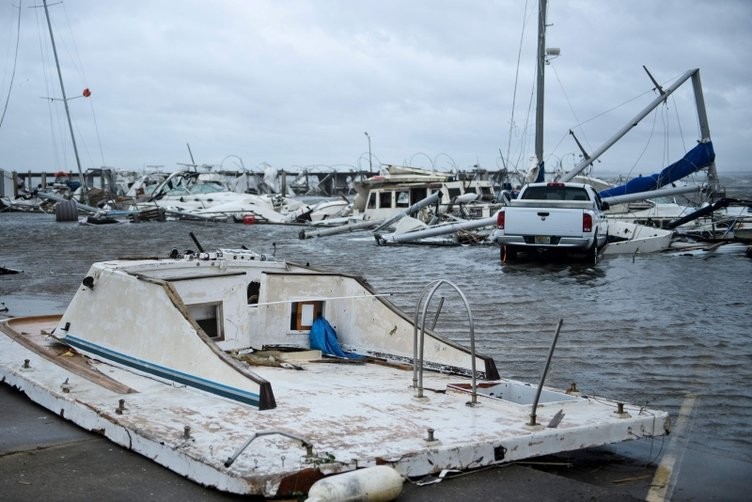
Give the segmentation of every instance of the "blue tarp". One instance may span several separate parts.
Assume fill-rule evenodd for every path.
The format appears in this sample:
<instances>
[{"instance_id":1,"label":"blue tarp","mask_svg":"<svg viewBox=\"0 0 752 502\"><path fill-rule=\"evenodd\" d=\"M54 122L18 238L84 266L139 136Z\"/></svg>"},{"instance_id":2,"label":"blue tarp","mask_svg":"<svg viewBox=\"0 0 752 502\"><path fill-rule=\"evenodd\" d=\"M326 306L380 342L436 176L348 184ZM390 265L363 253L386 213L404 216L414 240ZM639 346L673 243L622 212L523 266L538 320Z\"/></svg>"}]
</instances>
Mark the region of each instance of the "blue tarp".
<instances>
[{"instance_id":1,"label":"blue tarp","mask_svg":"<svg viewBox=\"0 0 752 502\"><path fill-rule=\"evenodd\" d=\"M672 183L710 165L715 160L715 155L712 142L708 142L700 143L691 150L680 160L662 170L661 172L644 177L641 176L630 181L625 184L602 191L599 193L602 198L643 192L653 190Z\"/></svg>"},{"instance_id":2,"label":"blue tarp","mask_svg":"<svg viewBox=\"0 0 752 502\"><path fill-rule=\"evenodd\" d=\"M355 359L365 357L357 354L343 351L337 339L336 331L326 319L319 315L312 324L309 336L310 348L321 350L323 354L344 358L348 358Z\"/></svg>"}]
</instances>

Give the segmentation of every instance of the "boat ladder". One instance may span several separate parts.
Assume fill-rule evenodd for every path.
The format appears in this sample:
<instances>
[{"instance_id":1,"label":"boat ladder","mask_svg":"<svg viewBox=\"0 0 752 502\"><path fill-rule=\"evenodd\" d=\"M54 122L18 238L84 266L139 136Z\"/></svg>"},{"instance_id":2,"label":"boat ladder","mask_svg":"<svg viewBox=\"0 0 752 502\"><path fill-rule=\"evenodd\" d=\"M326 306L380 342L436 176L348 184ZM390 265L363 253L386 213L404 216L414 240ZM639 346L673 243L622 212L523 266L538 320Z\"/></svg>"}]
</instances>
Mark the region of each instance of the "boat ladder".
<instances>
[{"instance_id":1,"label":"boat ladder","mask_svg":"<svg viewBox=\"0 0 752 502\"><path fill-rule=\"evenodd\" d=\"M477 404L477 385L475 341L473 316L467 299L462 291L453 283L440 278L425 286L419 296L416 306L414 322L413 355L413 388L417 389L417 398L423 398L423 379L424 345L427 312L428 307L436 292L443 285L447 285L454 289L463 301L468 317L470 340L472 384L471 401L469 405L473 406ZM435 328L443 303L444 299L442 296L430 329Z\"/></svg>"}]
</instances>

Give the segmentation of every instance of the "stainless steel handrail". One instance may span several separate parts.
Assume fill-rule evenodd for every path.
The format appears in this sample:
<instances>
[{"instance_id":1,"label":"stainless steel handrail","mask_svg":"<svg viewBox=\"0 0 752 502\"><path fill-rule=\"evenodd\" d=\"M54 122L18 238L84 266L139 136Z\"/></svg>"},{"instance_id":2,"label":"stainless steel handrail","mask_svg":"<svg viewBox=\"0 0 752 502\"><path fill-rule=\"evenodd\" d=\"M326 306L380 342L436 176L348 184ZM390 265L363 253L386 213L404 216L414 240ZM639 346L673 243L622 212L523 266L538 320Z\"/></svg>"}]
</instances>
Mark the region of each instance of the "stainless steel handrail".
<instances>
[{"instance_id":1,"label":"stainless steel handrail","mask_svg":"<svg viewBox=\"0 0 752 502\"><path fill-rule=\"evenodd\" d=\"M471 405L477 404L477 385L474 322L468 301L463 292L453 283L440 278L425 286L419 296L416 306L414 324L413 357L413 387L417 389L417 397L423 398L423 374L425 329L427 309L435 293L442 285L446 284L454 289L462 299L467 313L470 331L470 343L472 382ZM435 326L438 318L439 312L443 303L443 298L433 321L433 326ZM420 307L425 297L425 301L421 312ZM418 329L419 321L421 326L419 334Z\"/></svg>"}]
</instances>

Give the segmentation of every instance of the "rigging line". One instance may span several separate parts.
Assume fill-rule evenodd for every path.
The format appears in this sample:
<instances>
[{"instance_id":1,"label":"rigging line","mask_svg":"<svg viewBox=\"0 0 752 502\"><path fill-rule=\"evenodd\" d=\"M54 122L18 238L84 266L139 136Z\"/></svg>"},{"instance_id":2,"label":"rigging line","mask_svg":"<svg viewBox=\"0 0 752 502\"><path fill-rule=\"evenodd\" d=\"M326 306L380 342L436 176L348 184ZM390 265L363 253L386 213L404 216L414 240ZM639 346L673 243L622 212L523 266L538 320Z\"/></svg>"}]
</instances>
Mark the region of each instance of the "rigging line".
<instances>
[{"instance_id":1,"label":"rigging line","mask_svg":"<svg viewBox=\"0 0 752 502\"><path fill-rule=\"evenodd\" d=\"M20 40L21 15L22 7L22 0L19 0L17 26L17 33L14 56L14 60L8 88L8 91L3 109L2 115L0 115L0 126L1 128L8 108L13 86L17 65Z\"/></svg>"},{"instance_id":2,"label":"rigging line","mask_svg":"<svg viewBox=\"0 0 752 502\"><path fill-rule=\"evenodd\" d=\"M78 47L73 32L70 19L64 2L61 2L63 6L63 11L68 29L69 33L71 33L71 43L73 50L71 55L71 59L76 62L76 67L85 85L88 85L88 78L85 72ZM104 158L103 148L98 126L96 119L93 102L90 97L86 99L89 103L94 125L95 132L97 139L102 166L106 165Z\"/></svg>"},{"instance_id":3,"label":"rigging line","mask_svg":"<svg viewBox=\"0 0 752 502\"><path fill-rule=\"evenodd\" d=\"M549 65L551 69L552 69L560 88L564 96L571 113L575 121L579 123L579 119L573 107L570 99L565 89L558 73L554 64L551 62ZM588 139L584 128L580 128L582 136L582 139L586 145L591 151L593 150Z\"/></svg>"},{"instance_id":4,"label":"rigging line","mask_svg":"<svg viewBox=\"0 0 752 502\"><path fill-rule=\"evenodd\" d=\"M514 113L516 105L517 88L519 79L519 75L521 58L527 15L528 1L526 0L523 15L523 20L518 51L517 61L513 91L512 108L511 112L510 125L508 137L507 159L510 159L512 132L514 125Z\"/></svg>"},{"instance_id":5,"label":"rigging line","mask_svg":"<svg viewBox=\"0 0 752 502\"><path fill-rule=\"evenodd\" d=\"M665 104L662 110L661 116L663 123L663 136L664 140L663 151L663 165L667 167L669 159L670 141L669 126L670 120L667 103Z\"/></svg>"},{"instance_id":6,"label":"rigging line","mask_svg":"<svg viewBox=\"0 0 752 502\"><path fill-rule=\"evenodd\" d=\"M523 152L526 146L527 134L526 134L529 129L530 119L533 113L536 94L535 85L531 89L528 107L528 111L522 133L523 142L518 156L518 166L523 154ZM538 71L534 68L534 74ZM535 80L535 74L534 76L534 82Z\"/></svg>"},{"instance_id":7,"label":"rigging line","mask_svg":"<svg viewBox=\"0 0 752 502\"><path fill-rule=\"evenodd\" d=\"M99 132L98 123L96 119L96 115L94 109L94 103L89 96L89 103L90 107L96 135L102 164L100 165L104 166L106 165L100 133Z\"/></svg>"},{"instance_id":8,"label":"rigging line","mask_svg":"<svg viewBox=\"0 0 752 502\"><path fill-rule=\"evenodd\" d=\"M654 135L657 119L657 113L653 113L653 121L648 139L642 151L637 158L628 172L627 176L630 177L637 166L637 165L644 155L648 148Z\"/></svg>"},{"instance_id":9,"label":"rigging line","mask_svg":"<svg viewBox=\"0 0 752 502\"><path fill-rule=\"evenodd\" d=\"M53 93L48 72L48 65L46 64L49 58L46 52L46 45L40 17L40 9L34 8L40 56L42 74L44 82L44 89L46 94L47 108L50 131L50 136L52 140L52 157L55 164L60 165L62 156L59 150L56 132L55 125L61 123L56 118L52 99ZM63 171L65 166L63 161L62 169Z\"/></svg>"},{"instance_id":10,"label":"rigging line","mask_svg":"<svg viewBox=\"0 0 752 502\"><path fill-rule=\"evenodd\" d=\"M546 160L550 159L561 145L565 139L569 136L569 131L565 132L567 133L562 134L559 140L554 147L548 154L543 156L547 159ZM590 169L594 166L591 164Z\"/></svg>"},{"instance_id":11,"label":"rigging line","mask_svg":"<svg viewBox=\"0 0 752 502\"><path fill-rule=\"evenodd\" d=\"M675 98L672 94L671 100L674 105L673 109L676 116L677 124L678 130L679 128L679 133L683 150L683 151L687 151L686 139L685 141L683 130L679 116L678 108ZM700 132L697 136L701 136ZM698 126L699 129L699 123Z\"/></svg>"},{"instance_id":12,"label":"rigging line","mask_svg":"<svg viewBox=\"0 0 752 502\"><path fill-rule=\"evenodd\" d=\"M579 128L585 124L594 120L615 110L644 96L653 92L653 89L650 89L611 108L607 109L576 125L571 129Z\"/></svg>"}]
</instances>

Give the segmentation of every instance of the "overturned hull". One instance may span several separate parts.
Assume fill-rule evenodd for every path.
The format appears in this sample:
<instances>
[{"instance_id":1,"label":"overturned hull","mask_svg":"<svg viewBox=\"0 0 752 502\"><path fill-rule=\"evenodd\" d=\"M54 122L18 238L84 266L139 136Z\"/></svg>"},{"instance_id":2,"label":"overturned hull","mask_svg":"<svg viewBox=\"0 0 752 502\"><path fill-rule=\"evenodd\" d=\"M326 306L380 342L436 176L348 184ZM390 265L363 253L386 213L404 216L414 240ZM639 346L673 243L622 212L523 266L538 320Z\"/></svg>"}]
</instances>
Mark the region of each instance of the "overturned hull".
<instances>
[{"instance_id":1,"label":"overturned hull","mask_svg":"<svg viewBox=\"0 0 752 502\"><path fill-rule=\"evenodd\" d=\"M93 266L64 315L10 319L0 324L0 378L50 410L203 485L238 494L281 496L304 492L320 477L377 465L389 465L404 477L417 477L447 469L469 469L558 452L665 434L669 425L666 412L500 378L492 360L429 331L422 345L424 371L412 363L417 337L413 321L355 277L327 274L279 262L261 261L259 255L228 252L191 259L104 262ZM330 357L309 345L307 334L308 306L323 313L336 328L339 343L358 358Z\"/></svg>"},{"instance_id":2,"label":"overturned hull","mask_svg":"<svg viewBox=\"0 0 752 502\"><path fill-rule=\"evenodd\" d=\"M609 234L608 243L603 251L603 255L649 253L661 252L670 249L674 236L673 231L630 222L616 219L609 220Z\"/></svg>"}]
</instances>

